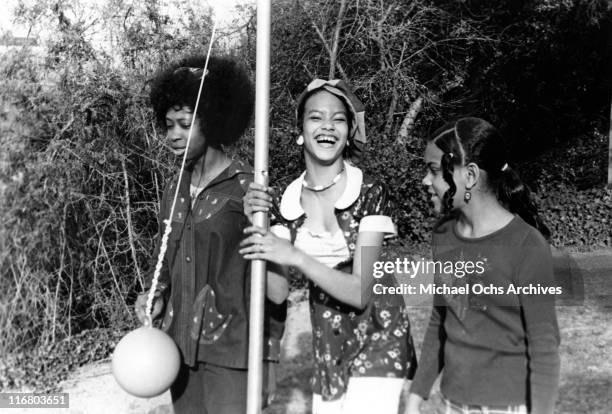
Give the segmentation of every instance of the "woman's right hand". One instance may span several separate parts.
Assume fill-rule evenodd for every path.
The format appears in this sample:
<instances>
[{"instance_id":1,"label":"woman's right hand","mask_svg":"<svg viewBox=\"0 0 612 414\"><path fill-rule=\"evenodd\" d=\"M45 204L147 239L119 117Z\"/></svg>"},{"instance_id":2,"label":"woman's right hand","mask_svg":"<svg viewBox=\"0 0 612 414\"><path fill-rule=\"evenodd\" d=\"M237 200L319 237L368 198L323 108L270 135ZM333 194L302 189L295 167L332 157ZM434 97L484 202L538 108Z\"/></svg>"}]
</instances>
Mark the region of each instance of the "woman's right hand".
<instances>
[{"instance_id":1,"label":"woman's right hand","mask_svg":"<svg viewBox=\"0 0 612 414\"><path fill-rule=\"evenodd\" d=\"M253 182L251 182L248 190L243 199L243 209L245 215L252 224L253 213L258 212L268 212L272 206L272 201L273 189Z\"/></svg>"},{"instance_id":2,"label":"woman's right hand","mask_svg":"<svg viewBox=\"0 0 612 414\"><path fill-rule=\"evenodd\" d=\"M144 292L138 296L134 306L136 316L140 322L144 325L146 322L146 305L149 293L150 292ZM155 320L162 312L164 303L162 298L160 292L156 292L154 296L152 308L151 313L151 320Z\"/></svg>"}]
</instances>

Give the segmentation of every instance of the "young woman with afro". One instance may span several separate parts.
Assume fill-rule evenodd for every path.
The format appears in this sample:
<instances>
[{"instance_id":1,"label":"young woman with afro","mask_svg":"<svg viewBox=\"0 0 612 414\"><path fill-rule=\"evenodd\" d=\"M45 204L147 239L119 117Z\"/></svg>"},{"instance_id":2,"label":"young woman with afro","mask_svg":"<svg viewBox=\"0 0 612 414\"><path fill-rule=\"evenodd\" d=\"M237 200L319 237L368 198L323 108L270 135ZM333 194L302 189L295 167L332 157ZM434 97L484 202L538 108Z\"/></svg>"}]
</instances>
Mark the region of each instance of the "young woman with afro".
<instances>
[{"instance_id":1,"label":"young woman with afro","mask_svg":"<svg viewBox=\"0 0 612 414\"><path fill-rule=\"evenodd\" d=\"M186 166L180 184L176 175L166 186L160 206L159 225L161 235L178 185L179 193L172 219L172 226L151 316L163 319L161 325L176 342L182 357L182 365L177 379L170 389L175 413L244 414L246 405L248 341L249 263L237 251L248 221L243 213L242 198L253 177L252 168L243 161L231 159L223 148L238 141L249 124L254 105L253 87L245 70L231 58L211 57L204 75L205 56L194 56L172 63L153 79L150 95L151 103L158 123L165 129L168 148L177 156L186 156ZM267 302L264 378L272 378L272 361L278 361L279 343L284 325L284 296L268 292L279 304ZM136 301L136 315L143 321L147 294L143 293ZM205 75L199 106L194 110L201 79ZM264 382L264 393L270 395L273 388ZM190 126L194 123L189 147L187 143ZM284 286L284 280L269 286Z\"/></svg>"}]
</instances>

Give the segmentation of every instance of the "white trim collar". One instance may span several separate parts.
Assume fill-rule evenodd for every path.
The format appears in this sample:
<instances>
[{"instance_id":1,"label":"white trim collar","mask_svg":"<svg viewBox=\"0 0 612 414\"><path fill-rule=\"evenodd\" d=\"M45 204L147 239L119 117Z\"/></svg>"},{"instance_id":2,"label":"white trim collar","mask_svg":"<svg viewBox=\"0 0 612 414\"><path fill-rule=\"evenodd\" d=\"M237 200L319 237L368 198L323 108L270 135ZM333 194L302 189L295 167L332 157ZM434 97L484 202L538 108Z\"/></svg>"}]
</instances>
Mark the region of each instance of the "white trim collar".
<instances>
[{"instance_id":1,"label":"white trim collar","mask_svg":"<svg viewBox=\"0 0 612 414\"><path fill-rule=\"evenodd\" d=\"M294 220L305 214L300 202L302 188L305 172L303 172L298 178L289 184L283 194L280 205L280 211L283 217L288 220ZM340 210L345 209L352 205L357 199L361 192L361 188L363 181L363 172L358 168L344 161L344 165L347 179L344 191L335 204L335 208Z\"/></svg>"}]
</instances>

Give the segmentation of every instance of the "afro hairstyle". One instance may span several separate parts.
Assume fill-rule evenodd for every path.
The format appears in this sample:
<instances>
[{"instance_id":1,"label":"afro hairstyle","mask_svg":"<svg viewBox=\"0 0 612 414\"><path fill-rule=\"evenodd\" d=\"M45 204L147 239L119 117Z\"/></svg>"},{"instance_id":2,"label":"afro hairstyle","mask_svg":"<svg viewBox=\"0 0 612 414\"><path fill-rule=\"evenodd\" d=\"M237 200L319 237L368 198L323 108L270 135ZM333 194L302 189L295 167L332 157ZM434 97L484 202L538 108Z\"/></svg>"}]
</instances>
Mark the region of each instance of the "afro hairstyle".
<instances>
[{"instance_id":1,"label":"afro hairstyle","mask_svg":"<svg viewBox=\"0 0 612 414\"><path fill-rule=\"evenodd\" d=\"M210 56L203 88L196 115L202 127L202 131L208 142L213 147L218 147L235 143L241 136L249 124L254 108L254 95L253 86L245 69L232 58ZM159 125L165 127L165 120L168 110L179 107L188 107L193 110L196 104L197 96L206 59L206 56L196 55L184 58L171 64L156 75L152 82L150 94L150 101Z\"/></svg>"}]
</instances>

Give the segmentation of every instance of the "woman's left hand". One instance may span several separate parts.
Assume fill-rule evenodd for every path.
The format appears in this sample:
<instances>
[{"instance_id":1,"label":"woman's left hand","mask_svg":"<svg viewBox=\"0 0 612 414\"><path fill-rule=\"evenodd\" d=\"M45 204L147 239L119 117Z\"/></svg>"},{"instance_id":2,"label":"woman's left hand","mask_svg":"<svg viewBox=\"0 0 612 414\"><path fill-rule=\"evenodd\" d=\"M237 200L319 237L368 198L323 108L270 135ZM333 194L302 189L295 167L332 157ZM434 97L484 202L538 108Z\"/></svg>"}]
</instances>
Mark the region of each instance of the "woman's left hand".
<instances>
[{"instance_id":1,"label":"woman's left hand","mask_svg":"<svg viewBox=\"0 0 612 414\"><path fill-rule=\"evenodd\" d=\"M244 229L244 234L250 235L240 243L241 248L238 252L243 255L245 259L252 260L260 259L270 261L282 266L295 266L298 260L299 250L294 247L289 241L276 236L268 230L255 226L251 226Z\"/></svg>"}]
</instances>

